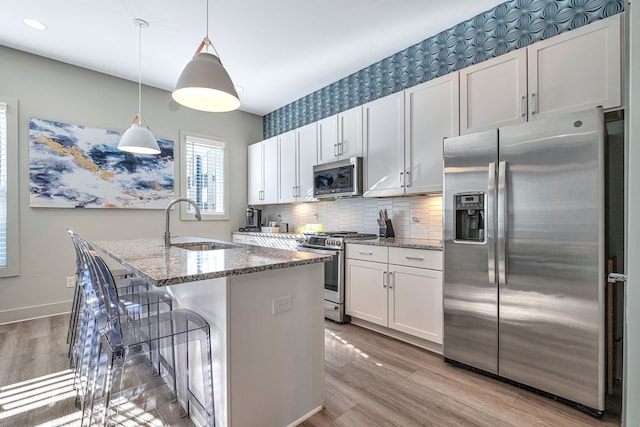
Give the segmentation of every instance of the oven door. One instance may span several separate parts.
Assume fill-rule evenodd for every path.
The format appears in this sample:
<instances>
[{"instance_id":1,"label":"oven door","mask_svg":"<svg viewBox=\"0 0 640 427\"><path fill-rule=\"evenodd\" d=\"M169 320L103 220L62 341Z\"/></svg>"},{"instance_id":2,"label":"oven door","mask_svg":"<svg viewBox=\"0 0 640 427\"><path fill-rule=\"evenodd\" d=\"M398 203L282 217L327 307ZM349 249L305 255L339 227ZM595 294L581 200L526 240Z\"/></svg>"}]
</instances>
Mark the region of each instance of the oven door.
<instances>
[{"instance_id":1,"label":"oven door","mask_svg":"<svg viewBox=\"0 0 640 427\"><path fill-rule=\"evenodd\" d=\"M299 251L327 255L331 255L333 259L324 263L325 274L324 275L324 299L330 301L337 303L344 303L343 274L343 260L342 251L334 249L330 249L312 248L299 246L295 249Z\"/></svg>"}]
</instances>

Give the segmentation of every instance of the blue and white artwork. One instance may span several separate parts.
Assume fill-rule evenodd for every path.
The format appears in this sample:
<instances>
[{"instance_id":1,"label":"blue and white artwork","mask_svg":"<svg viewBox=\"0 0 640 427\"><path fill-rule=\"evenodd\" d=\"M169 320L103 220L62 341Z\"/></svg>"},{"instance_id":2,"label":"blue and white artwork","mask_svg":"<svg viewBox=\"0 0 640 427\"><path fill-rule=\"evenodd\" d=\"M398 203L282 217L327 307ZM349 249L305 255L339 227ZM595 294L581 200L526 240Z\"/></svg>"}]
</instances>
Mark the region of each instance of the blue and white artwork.
<instances>
[{"instance_id":1,"label":"blue and white artwork","mask_svg":"<svg viewBox=\"0 0 640 427\"><path fill-rule=\"evenodd\" d=\"M30 206L53 208L129 208L164 209L174 195L174 144L172 140L157 139L161 151L159 155L135 155L118 150L117 145L121 137L120 132L33 118L29 122L30 164Z\"/></svg>"}]
</instances>

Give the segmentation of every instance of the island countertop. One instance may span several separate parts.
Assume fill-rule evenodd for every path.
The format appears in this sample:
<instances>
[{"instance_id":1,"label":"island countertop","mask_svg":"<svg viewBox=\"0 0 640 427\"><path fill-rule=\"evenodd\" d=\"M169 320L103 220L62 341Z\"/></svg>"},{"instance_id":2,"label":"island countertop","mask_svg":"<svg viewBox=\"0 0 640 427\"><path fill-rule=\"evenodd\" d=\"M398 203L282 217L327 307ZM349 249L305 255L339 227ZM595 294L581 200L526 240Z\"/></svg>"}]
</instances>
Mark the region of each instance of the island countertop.
<instances>
[{"instance_id":1,"label":"island countertop","mask_svg":"<svg viewBox=\"0 0 640 427\"><path fill-rule=\"evenodd\" d=\"M230 248L211 250L189 250L174 246L165 249L162 239L140 239L113 241L100 241L92 242L96 248L101 250L116 261L131 269L157 286L163 286L196 281L248 274L262 271L288 268L300 265L324 262L330 260L330 256L310 253L237 244L199 237L177 237L172 240L172 245L201 242L212 242L230 246Z\"/></svg>"}]
</instances>

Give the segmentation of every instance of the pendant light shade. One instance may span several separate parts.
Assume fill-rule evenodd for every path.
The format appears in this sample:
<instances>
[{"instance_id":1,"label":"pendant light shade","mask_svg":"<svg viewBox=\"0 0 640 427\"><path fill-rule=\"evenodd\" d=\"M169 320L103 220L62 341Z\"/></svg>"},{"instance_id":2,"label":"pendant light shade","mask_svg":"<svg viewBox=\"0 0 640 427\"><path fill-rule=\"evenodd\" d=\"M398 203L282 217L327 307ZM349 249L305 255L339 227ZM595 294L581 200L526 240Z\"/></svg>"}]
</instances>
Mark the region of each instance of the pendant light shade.
<instances>
[{"instance_id":1,"label":"pendant light shade","mask_svg":"<svg viewBox=\"0 0 640 427\"><path fill-rule=\"evenodd\" d=\"M192 61L188 63L179 78L172 96L175 101L187 107L198 110L210 112L225 112L235 110L241 105L232 80L217 56L207 52L200 52L195 55Z\"/></svg>"},{"instance_id":2,"label":"pendant light shade","mask_svg":"<svg viewBox=\"0 0 640 427\"><path fill-rule=\"evenodd\" d=\"M177 82L176 87L172 94L173 99L184 106L201 111L212 112L227 112L239 108L240 101L232 80L222 64L218 53L208 37L209 18L209 5L207 0L207 34L198 48L192 60L186 65ZM215 55L208 52L209 46L213 49ZM205 47L206 51L202 52Z\"/></svg>"},{"instance_id":3,"label":"pendant light shade","mask_svg":"<svg viewBox=\"0 0 640 427\"><path fill-rule=\"evenodd\" d=\"M147 126L141 114L141 32L143 27L148 27L148 23L141 19L134 19L134 24L139 27L139 68L138 91L138 113L134 118L129 129L127 129L121 138L117 148L122 151L138 154L159 154L161 151L154 136Z\"/></svg>"},{"instance_id":4,"label":"pendant light shade","mask_svg":"<svg viewBox=\"0 0 640 427\"><path fill-rule=\"evenodd\" d=\"M159 154L160 150L155 137L145 124L140 121L134 120L130 128L126 130L122 136L118 145L119 150L137 154Z\"/></svg>"}]
</instances>

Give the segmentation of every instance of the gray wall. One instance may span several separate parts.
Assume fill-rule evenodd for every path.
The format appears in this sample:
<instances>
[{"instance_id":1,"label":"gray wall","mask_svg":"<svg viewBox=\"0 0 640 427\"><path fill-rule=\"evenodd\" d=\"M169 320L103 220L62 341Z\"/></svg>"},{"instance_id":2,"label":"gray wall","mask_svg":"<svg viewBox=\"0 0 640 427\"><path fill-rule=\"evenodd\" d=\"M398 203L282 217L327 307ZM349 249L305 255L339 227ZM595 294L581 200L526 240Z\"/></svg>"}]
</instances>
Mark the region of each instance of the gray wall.
<instances>
[{"instance_id":1,"label":"gray wall","mask_svg":"<svg viewBox=\"0 0 640 427\"><path fill-rule=\"evenodd\" d=\"M161 237L164 230L164 216L162 210L53 209L29 208L29 161L28 120L33 117L114 130L125 130L137 112L137 83L120 79L30 54L0 46L0 95L18 98L19 118L20 277L0 278L0 323L15 321L69 311L72 289L65 288L65 277L74 274L74 255L66 230L67 226L89 240ZM143 114L155 136L179 142L179 130L187 130L227 139L230 147L230 219L226 221L180 222L178 209L172 213L172 234L200 236L228 240L231 232L243 224L247 197L247 145L262 139L262 117L238 111L229 113L202 113L180 106L171 100L170 92L143 86ZM180 180L176 174L175 188L180 189Z\"/></svg>"}]
</instances>

